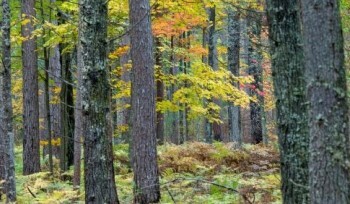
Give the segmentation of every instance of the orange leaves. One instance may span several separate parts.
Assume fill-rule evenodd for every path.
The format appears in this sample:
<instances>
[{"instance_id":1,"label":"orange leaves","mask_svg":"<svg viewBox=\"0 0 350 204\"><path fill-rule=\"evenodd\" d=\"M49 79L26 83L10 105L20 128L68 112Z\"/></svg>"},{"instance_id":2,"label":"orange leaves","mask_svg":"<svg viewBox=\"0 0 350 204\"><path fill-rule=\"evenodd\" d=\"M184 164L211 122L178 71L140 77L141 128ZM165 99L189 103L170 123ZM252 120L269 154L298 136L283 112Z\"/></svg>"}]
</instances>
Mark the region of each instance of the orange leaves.
<instances>
[{"instance_id":1,"label":"orange leaves","mask_svg":"<svg viewBox=\"0 0 350 204\"><path fill-rule=\"evenodd\" d=\"M187 13L181 12L177 12L179 13L172 13L172 14L154 19L152 28L154 36L167 36L167 37L180 35L184 32L191 30L194 27L198 26L202 26L206 23L204 19L199 16L194 16Z\"/></svg>"},{"instance_id":2,"label":"orange leaves","mask_svg":"<svg viewBox=\"0 0 350 204\"><path fill-rule=\"evenodd\" d=\"M112 59L116 59L121 56L127 53L129 50L130 49L129 46L121 46L123 47L118 47L116 50L109 54L109 58Z\"/></svg>"},{"instance_id":3,"label":"orange leaves","mask_svg":"<svg viewBox=\"0 0 350 204\"><path fill-rule=\"evenodd\" d=\"M207 56L208 54L208 49L204 48L201 46L194 46L192 47L187 51L191 54L198 56Z\"/></svg>"}]
</instances>

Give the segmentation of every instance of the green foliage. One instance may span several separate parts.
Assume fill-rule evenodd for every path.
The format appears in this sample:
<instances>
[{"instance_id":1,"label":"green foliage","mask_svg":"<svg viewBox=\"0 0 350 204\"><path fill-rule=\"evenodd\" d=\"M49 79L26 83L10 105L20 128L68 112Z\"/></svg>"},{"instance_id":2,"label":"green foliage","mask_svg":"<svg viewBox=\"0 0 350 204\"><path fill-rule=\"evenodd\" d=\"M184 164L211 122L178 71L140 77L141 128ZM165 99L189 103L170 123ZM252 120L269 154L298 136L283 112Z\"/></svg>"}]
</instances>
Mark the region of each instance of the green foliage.
<instances>
[{"instance_id":1,"label":"green foliage","mask_svg":"<svg viewBox=\"0 0 350 204\"><path fill-rule=\"evenodd\" d=\"M280 182L278 170L278 152L271 147L267 147L256 145L246 145L241 149L235 149L234 144L215 143L212 145L196 142L187 144L180 146L170 145L166 144L158 148L159 160L161 175L161 188L162 198L161 203L173 203L173 199L178 203L207 203L211 204L220 203L244 203L243 195L252 201L255 197L255 203L280 203L281 196L279 188ZM18 203L82 203L84 199L84 189L82 188L78 191L73 189L71 181L72 171L70 171L64 175L55 174L52 176L47 171L29 176L21 176L22 167L21 158L22 151L20 147L15 149L16 165L16 180L18 195ZM116 168L116 179L119 198L122 203L132 203L133 174L129 162L129 144L119 144L114 146L114 164ZM63 178L69 178L65 181L61 180Z\"/></svg>"}]
</instances>

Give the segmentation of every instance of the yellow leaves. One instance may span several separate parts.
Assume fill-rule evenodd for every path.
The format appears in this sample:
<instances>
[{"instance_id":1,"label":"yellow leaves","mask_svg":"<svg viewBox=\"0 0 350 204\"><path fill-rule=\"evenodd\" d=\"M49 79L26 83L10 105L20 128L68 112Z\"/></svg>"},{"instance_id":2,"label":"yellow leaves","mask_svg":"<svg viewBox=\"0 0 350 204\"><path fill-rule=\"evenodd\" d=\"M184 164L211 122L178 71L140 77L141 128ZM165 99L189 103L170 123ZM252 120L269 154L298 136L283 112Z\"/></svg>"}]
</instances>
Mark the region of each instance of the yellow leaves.
<instances>
[{"instance_id":1,"label":"yellow leaves","mask_svg":"<svg viewBox=\"0 0 350 204\"><path fill-rule=\"evenodd\" d=\"M21 25L25 25L31 22L32 21L28 18L25 18L25 19L21 21Z\"/></svg>"},{"instance_id":2,"label":"yellow leaves","mask_svg":"<svg viewBox=\"0 0 350 204\"><path fill-rule=\"evenodd\" d=\"M167 111L174 112L179 110L179 107L171 101L167 100L162 100L164 101L157 102L156 110L163 113Z\"/></svg>"},{"instance_id":3,"label":"yellow leaves","mask_svg":"<svg viewBox=\"0 0 350 204\"><path fill-rule=\"evenodd\" d=\"M117 99L126 98L131 96L131 84L130 82L126 82L121 80L117 82L116 83L114 86L117 90L117 93L113 95L113 99Z\"/></svg>"},{"instance_id":4,"label":"yellow leaves","mask_svg":"<svg viewBox=\"0 0 350 204\"><path fill-rule=\"evenodd\" d=\"M78 1L76 0L72 0L65 2L61 3L60 8L60 9L69 13L78 13Z\"/></svg>"},{"instance_id":5,"label":"yellow leaves","mask_svg":"<svg viewBox=\"0 0 350 204\"><path fill-rule=\"evenodd\" d=\"M164 112L170 112L188 109L188 119L194 119L198 117L205 117L212 122L221 122L219 119L219 113L221 109L216 103L210 102L213 99L219 99L226 102L233 103L238 106L244 107L248 105L251 99L244 91L233 85L236 83L241 84L250 83L254 80L250 77L237 77L232 75L231 72L221 68L219 70L215 71L205 64L198 60L196 61L191 61L191 72L186 74L182 73L175 76L167 75L162 76L163 81L167 81L166 86L176 85L178 88L173 95L171 100L165 100L157 103L157 111Z\"/></svg>"},{"instance_id":6,"label":"yellow leaves","mask_svg":"<svg viewBox=\"0 0 350 204\"><path fill-rule=\"evenodd\" d=\"M61 138L52 138L51 141L51 145L54 146L60 146L61 144ZM49 145L49 141L47 140L40 140L40 143L39 141L40 146L45 146Z\"/></svg>"},{"instance_id":7,"label":"yellow leaves","mask_svg":"<svg viewBox=\"0 0 350 204\"><path fill-rule=\"evenodd\" d=\"M121 56L126 54L126 52L127 54L130 48L129 46L121 46L123 47L119 47L114 51L109 54L109 58L113 60L119 58Z\"/></svg>"}]
</instances>

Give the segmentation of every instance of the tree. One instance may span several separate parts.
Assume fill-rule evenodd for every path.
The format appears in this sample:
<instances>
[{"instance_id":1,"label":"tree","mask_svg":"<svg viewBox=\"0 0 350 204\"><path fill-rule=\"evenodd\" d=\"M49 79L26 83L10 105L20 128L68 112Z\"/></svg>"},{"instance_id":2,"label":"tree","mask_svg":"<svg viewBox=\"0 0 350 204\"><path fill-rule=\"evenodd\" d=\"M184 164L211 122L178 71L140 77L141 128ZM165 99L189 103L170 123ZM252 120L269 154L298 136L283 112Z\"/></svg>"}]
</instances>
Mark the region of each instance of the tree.
<instances>
[{"instance_id":1,"label":"tree","mask_svg":"<svg viewBox=\"0 0 350 204\"><path fill-rule=\"evenodd\" d=\"M239 11L235 11L231 6L227 11L228 15L228 43L227 54L228 68L235 76L239 76L240 58L240 16ZM229 122L230 130L230 140L237 142L240 146L242 144L241 125L241 114L240 107L236 106L230 105L228 111ZM239 84L236 82L235 86L239 88Z\"/></svg>"},{"instance_id":2,"label":"tree","mask_svg":"<svg viewBox=\"0 0 350 204\"><path fill-rule=\"evenodd\" d=\"M109 124L108 118L110 110L110 92L109 75L106 62L107 62L107 7L108 3L104 0L79 0L79 7L80 14L79 19L78 69L81 74L80 84L78 85L81 96L81 107L83 119L84 136L84 149L85 191L85 203L119 203L117 195L114 174L113 161L112 144L108 130Z\"/></svg>"},{"instance_id":3,"label":"tree","mask_svg":"<svg viewBox=\"0 0 350 204\"><path fill-rule=\"evenodd\" d=\"M56 140L61 137L63 132L62 129L62 121L61 112L62 106L59 95L62 89L62 67L60 59L61 59L61 54L60 50L59 45L55 45L51 50L50 54L49 65L49 76L54 82L54 87L56 88L50 90L50 94L49 96L52 100L53 98L57 99L54 103L50 102L50 112L51 122L52 138ZM50 22L55 25L59 24L57 18L57 13L52 14L52 9L50 9ZM59 149L60 151L59 145L53 146L53 153L58 159L60 154ZM50 0L50 6L54 6L56 4L56 0Z\"/></svg>"},{"instance_id":4,"label":"tree","mask_svg":"<svg viewBox=\"0 0 350 204\"><path fill-rule=\"evenodd\" d=\"M339 7L339 1L335 0L321 0L317 1L307 0L301 0L304 46L305 54L305 76L307 83L307 97L310 108L309 112L310 142L309 182L310 186L310 197L311 203L350 203L350 189L349 166L350 153L349 148L349 124L348 113L349 109L347 101L347 89L344 59L344 50L342 30Z\"/></svg>"},{"instance_id":5,"label":"tree","mask_svg":"<svg viewBox=\"0 0 350 204\"><path fill-rule=\"evenodd\" d=\"M159 77L156 82L156 97L158 102L160 102L164 100L164 84L161 78L162 72L162 64L161 60L162 54L160 48L162 45L160 39L161 38L156 38L156 50L155 59L156 71ZM156 117L157 120L156 127L157 143L159 144L163 144L164 142L164 113L161 112L163 111L158 111Z\"/></svg>"},{"instance_id":6,"label":"tree","mask_svg":"<svg viewBox=\"0 0 350 204\"><path fill-rule=\"evenodd\" d=\"M216 32L216 6L209 8L208 11L209 20L211 24L209 28L208 37L208 62L209 66L211 66L213 70L218 70L217 53L217 40L215 32ZM212 123L212 130L214 138L213 139L217 141L222 141L222 135L220 123L219 123L215 121L215 122ZM214 98L213 101L216 105L220 103L218 99ZM214 110L210 110L211 112Z\"/></svg>"},{"instance_id":7,"label":"tree","mask_svg":"<svg viewBox=\"0 0 350 204\"><path fill-rule=\"evenodd\" d=\"M252 130L251 135L253 143L257 144L263 141L262 116L263 107L264 103L263 98L260 93L262 93L263 89L263 85L262 76L263 73L261 64L262 58L260 46L257 44L261 43L261 14L253 12L248 12L249 18L251 18L249 21L249 36L248 59L248 67L249 65L248 73L254 78L254 82L251 85L250 95L258 100L256 102L251 100L250 107L251 126Z\"/></svg>"},{"instance_id":8,"label":"tree","mask_svg":"<svg viewBox=\"0 0 350 204\"><path fill-rule=\"evenodd\" d=\"M131 130L133 151L133 160L134 180L135 184L134 191L134 199L135 203L154 203L159 201L160 197L159 175L157 163L156 136L156 121L155 98L155 89L153 53L153 44L150 13L150 5L149 0L130 0L130 21L132 29L131 32L131 57L132 61L131 94L132 126Z\"/></svg>"},{"instance_id":9,"label":"tree","mask_svg":"<svg viewBox=\"0 0 350 204\"><path fill-rule=\"evenodd\" d=\"M298 2L293 0L267 0L267 8L271 50L272 72L276 99L278 134L281 156L282 193L284 203L309 203L308 178L308 165L309 155L308 150L309 144L308 113L306 94L306 82L304 78L304 60L302 42L302 36L299 15Z\"/></svg>"},{"instance_id":10,"label":"tree","mask_svg":"<svg viewBox=\"0 0 350 204\"><path fill-rule=\"evenodd\" d=\"M32 35L34 28L33 23L33 18L35 18L35 0L22 0L22 15L23 21L28 21L24 24L22 24L22 35L25 39L22 43L22 56L23 78L23 124L24 128L23 143L23 174L26 175L32 174L40 171L39 136L39 114L38 91L38 76L37 63L36 40Z\"/></svg>"},{"instance_id":11,"label":"tree","mask_svg":"<svg viewBox=\"0 0 350 204\"><path fill-rule=\"evenodd\" d=\"M2 150L0 153L0 157L3 167L2 167L4 171L2 176L0 178L5 180L4 187L8 204L16 201L16 191L15 176L14 153L14 136L12 120L13 114L12 106L11 81L11 34L10 28L11 18L11 13L9 4L8 0L3 0L2 3L3 18L2 22L2 65L0 65L1 69L1 81L0 85L1 85L0 97L1 107L0 111L1 115L0 134L0 139L2 146L0 146Z\"/></svg>"}]
</instances>

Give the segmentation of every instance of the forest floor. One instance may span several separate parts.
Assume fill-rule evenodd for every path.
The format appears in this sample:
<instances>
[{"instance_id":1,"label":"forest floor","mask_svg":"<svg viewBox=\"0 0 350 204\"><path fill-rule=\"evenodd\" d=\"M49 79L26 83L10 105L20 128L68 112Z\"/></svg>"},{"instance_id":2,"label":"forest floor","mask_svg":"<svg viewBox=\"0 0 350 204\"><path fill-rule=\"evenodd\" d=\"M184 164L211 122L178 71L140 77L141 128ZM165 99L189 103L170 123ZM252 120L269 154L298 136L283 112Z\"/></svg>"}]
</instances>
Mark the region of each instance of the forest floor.
<instances>
[{"instance_id":1,"label":"forest floor","mask_svg":"<svg viewBox=\"0 0 350 204\"><path fill-rule=\"evenodd\" d=\"M158 162L161 174L161 190L162 198L160 203L167 203L212 204L220 203L224 204L247 203L281 203L278 149L272 145L267 147L260 145L245 145L240 149L236 148L234 144L215 143L211 145L197 142L192 142L180 146L170 145L158 146L159 162ZM16 148L16 168L17 178L18 203L83 203L84 197L84 189L73 190L71 179L73 174L73 169L63 175L58 173L58 161L55 159L56 171L52 177L47 171L29 176L22 176L22 163L21 165L22 152L20 148ZM132 203L133 196L132 192L133 174L130 168L128 154L128 145L123 144L114 146L115 166L115 170L118 194L121 203L126 204ZM43 171L49 168L45 165L47 161L43 160ZM62 182L62 178L67 179Z\"/></svg>"}]
</instances>

